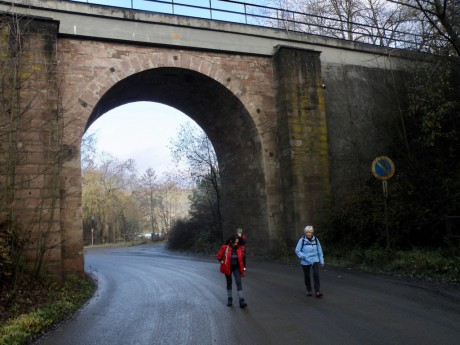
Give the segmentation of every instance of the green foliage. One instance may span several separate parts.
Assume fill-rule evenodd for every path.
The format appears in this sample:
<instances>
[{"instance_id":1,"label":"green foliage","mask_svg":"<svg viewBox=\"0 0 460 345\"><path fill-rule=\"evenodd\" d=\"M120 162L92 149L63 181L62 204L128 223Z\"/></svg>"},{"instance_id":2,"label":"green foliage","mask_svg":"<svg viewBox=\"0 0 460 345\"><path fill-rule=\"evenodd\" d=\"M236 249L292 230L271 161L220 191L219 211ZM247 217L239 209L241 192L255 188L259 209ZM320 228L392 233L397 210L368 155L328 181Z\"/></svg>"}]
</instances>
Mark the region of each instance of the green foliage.
<instances>
[{"instance_id":1,"label":"green foliage","mask_svg":"<svg viewBox=\"0 0 460 345\"><path fill-rule=\"evenodd\" d=\"M14 283L18 272L23 269L23 256L22 258L23 251L28 241L28 236L22 232L17 223L10 221L6 216L6 219L0 220L0 288L4 285L10 283Z\"/></svg>"},{"instance_id":2,"label":"green foliage","mask_svg":"<svg viewBox=\"0 0 460 345\"><path fill-rule=\"evenodd\" d=\"M384 221L383 208L383 198L381 190L377 188L370 180L369 184L360 189L351 190L337 203L329 210L329 223L323 234L323 239L330 243L348 243L365 247L370 246L374 244L385 245Z\"/></svg>"},{"instance_id":3,"label":"green foliage","mask_svg":"<svg viewBox=\"0 0 460 345\"><path fill-rule=\"evenodd\" d=\"M220 221L218 202L218 198L210 179L204 178L199 180L196 187L189 197L190 202L189 219L182 219L174 223L168 235L168 248L174 250L186 250L198 252L209 252L214 250L217 244L223 243Z\"/></svg>"},{"instance_id":4,"label":"green foliage","mask_svg":"<svg viewBox=\"0 0 460 345\"><path fill-rule=\"evenodd\" d=\"M214 252L222 243L221 239L211 235L213 234L212 230L204 224L199 223L189 219L187 220L183 219L175 222L168 234L167 248L171 250L178 250L191 252L206 253Z\"/></svg>"},{"instance_id":5,"label":"green foliage","mask_svg":"<svg viewBox=\"0 0 460 345\"><path fill-rule=\"evenodd\" d=\"M38 307L32 304L30 312L20 314L12 317L3 324L0 328L0 345L18 345L27 344L35 334L38 334L47 329L53 324L74 312L86 301L91 297L94 291L94 285L88 280L74 277L70 278L61 285L55 284L51 284L49 288L47 301L44 301L44 307Z\"/></svg>"},{"instance_id":6,"label":"green foliage","mask_svg":"<svg viewBox=\"0 0 460 345\"><path fill-rule=\"evenodd\" d=\"M168 248L174 250L186 250L198 252L207 252L214 251L217 243L218 246L223 242L222 237L222 233L218 215L217 197L208 179L204 179L200 181L190 197L190 218L177 221L172 227L168 236Z\"/></svg>"},{"instance_id":7,"label":"green foliage","mask_svg":"<svg viewBox=\"0 0 460 345\"><path fill-rule=\"evenodd\" d=\"M219 199L212 184L210 179L203 179L198 182L196 187L193 191L191 196L189 197L190 203L189 215L192 223L196 224L200 224L201 231L200 232L200 241L212 242L216 241L223 242L222 235L220 212Z\"/></svg>"},{"instance_id":8,"label":"green foliage","mask_svg":"<svg viewBox=\"0 0 460 345\"><path fill-rule=\"evenodd\" d=\"M411 251L398 253L398 254L391 264L390 269L396 271L402 271L411 276L422 277L441 277L450 281L460 281L460 258L448 252L443 252L439 250L428 251L416 249Z\"/></svg>"},{"instance_id":9,"label":"green foliage","mask_svg":"<svg viewBox=\"0 0 460 345\"><path fill-rule=\"evenodd\" d=\"M353 268L374 272L383 272L399 276L437 280L441 280L452 283L460 283L460 251L440 250L413 249L411 250L388 250L378 247L371 247L366 249L356 248L351 249L344 247L327 248L327 262L334 266Z\"/></svg>"},{"instance_id":10,"label":"green foliage","mask_svg":"<svg viewBox=\"0 0 460 345\"><path fill-rule=\"evenodd\" d=\"M396 173L388 182L387 215L391 249L410 249L416 247L434 248L446 245L446 216L460 216L460 162L458 154L460 139L458 132L460 128L460 84L459 67L442 60L437 63L413 70L407 86L408 98L407 110L394 125L403 126L393 133L405 133L405 136L388 138L388 142L394 143L389 153L395 163ZM365 249L373 247L385 247L385 212L381 181L371 178L363 186L350 189L345 197L335 201L329 215L329 221L325 230L325 239L334 245L348 242L350 247Z\"/></svg>"},{"instance_id":11,"label":"green foliage","mask_svg":"<svg viewBox=\"0 0 460 345\"><path fill-rule=\"evenodd\" d=\"M6 277L10 276L12 272L11 267L12 261L11 248L10 244L12 240L12 235L10 229L5 222L0 222L0 287Z\"/></svg>"},{"instance_id":12,"label":"green foliage","mask_svg":"<svg viewBox=\"0 0 460 345\"><path fill-rule=\"evenodd\" d=\"M177 220L168 234L168 249L175 250L192 250L197 242L199 235L199 227L198 225L186 220Z\"/></svg>"},{"instance_id":13,"label":"green foliage","mask_svg":"<svg viewBox=\"0 0 460 345\"><path fill-rule=\"evenodd\" d=\"M31 338L33 334L39 333L42 328L44 321L42 317L41 312L34 312L29 314L20 316L13 321L9 322L4 326L0 330L0 345L17 345L26 344Z\"/></svg>"},{"instance_id":14,"label":"green foliage","mask_svg":"<svg viewBox=\"0 0 460 345\"><path fill-rule=\"evenodd\" d=\"M458 85L458 66L453 65L448 62L440 60L430 68L419 68L414 70L412 74L412 78L409 84L409 92L408 96L409 104L408 109L407 124L411 133L411 144L416 151L444 146L449 149L445 154L449 156L457 153L452 151L452 144L458 144L459 140L457 133L459 122L459 117L458 112L460 105Z\"/></svg>"},{"instance_id":15,"label":"green foliage","mask_svg":"<svg viewBox=\"0 0 460 345\"><path fill-rule=\"evenodd\" d=\"M408 87L409 91L409 99L408 110L405 120L409 147L407 151L395 150L394 156L400 171L392 183L394 187L392 194L393 211L399 216L396 231L404 234L403 238L408 244L416 246L438 246L444 243L446 233L445 217L451 215L460 215L460 163L458 157L458 149L460 145L460 138L458 134L460 127L460 105L459 70L458 65L451 64L447 61L440 60L430 68L422 67L414 70Z\"/></svg>"}]
</instances>

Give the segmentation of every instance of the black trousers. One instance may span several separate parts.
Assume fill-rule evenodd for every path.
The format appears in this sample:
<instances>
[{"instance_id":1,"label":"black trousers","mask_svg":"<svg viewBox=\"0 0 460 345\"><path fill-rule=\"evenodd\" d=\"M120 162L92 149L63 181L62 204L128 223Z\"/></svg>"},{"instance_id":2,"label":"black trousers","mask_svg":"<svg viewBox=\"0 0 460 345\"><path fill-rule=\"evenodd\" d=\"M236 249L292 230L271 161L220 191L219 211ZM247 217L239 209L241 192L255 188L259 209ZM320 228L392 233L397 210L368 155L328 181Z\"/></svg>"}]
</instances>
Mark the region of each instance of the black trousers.
<instances>
[{"instance_id":1,"label":"black trousers","mask_svg":"<svg viewBox=\"0 0 460 345\"><path fill-rule=\"evenodd\" d=\"M310 274L311 270L313 270L313 274L314 288L315 292L319 292L320 290L320 284L319 271L320 263L316 262L312 264L314 265L302 265L302 267L304 275L305 284L307 289L307 291L312 291L311 286L311 279Z\"/></svg>"}]
</instances>

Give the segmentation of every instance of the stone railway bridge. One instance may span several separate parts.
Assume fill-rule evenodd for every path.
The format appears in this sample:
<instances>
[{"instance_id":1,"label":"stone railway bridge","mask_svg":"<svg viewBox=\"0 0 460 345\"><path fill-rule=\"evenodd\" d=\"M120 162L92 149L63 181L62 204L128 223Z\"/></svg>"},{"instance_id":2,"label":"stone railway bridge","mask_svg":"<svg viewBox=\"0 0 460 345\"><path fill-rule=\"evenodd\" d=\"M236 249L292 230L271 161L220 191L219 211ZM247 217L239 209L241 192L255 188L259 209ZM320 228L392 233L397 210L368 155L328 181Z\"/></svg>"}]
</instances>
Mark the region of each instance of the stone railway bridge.
<instances>
[{"instance_id":1,"label":"stone railway bridge","mask_svg":"<svg viewBox=\"0 0 460 345\"><path fill-rule=\"evenodd\" d=\"M222 22L55 0L0 1L0 11L24 15L30 23L29 42L33 48L34 70L55 64L57 68L41 78L55 81L51 90L44 92L29 111L32 118L20 144L24 159L16 170L16 181L23 181L15 195L16 217L25 224L36 218L33 206L42 203L51 184L50 163L43 154L50 135L40 125L58 109L62 110L64 159L57 173L59 192L52 214L52 231L46 240L54 245L47 258L47 269L58 274L83 272L83 237L81 207L81 182L80 145L85 130L100 116L117 106L136 101L160 102L182 111L199 124L214 144L222 174L224 231L228 234L241 225L248 231L252 250L263 252L291 249L306 224L313 224L321 229L329 202L371 176L370 165L375 157L386 153L383 129L402 103L402 71L414 61L404 57L404 53L367 45L284 31ZM39 84L30 84L31 95Z\"/></svg>"}]
</instances>

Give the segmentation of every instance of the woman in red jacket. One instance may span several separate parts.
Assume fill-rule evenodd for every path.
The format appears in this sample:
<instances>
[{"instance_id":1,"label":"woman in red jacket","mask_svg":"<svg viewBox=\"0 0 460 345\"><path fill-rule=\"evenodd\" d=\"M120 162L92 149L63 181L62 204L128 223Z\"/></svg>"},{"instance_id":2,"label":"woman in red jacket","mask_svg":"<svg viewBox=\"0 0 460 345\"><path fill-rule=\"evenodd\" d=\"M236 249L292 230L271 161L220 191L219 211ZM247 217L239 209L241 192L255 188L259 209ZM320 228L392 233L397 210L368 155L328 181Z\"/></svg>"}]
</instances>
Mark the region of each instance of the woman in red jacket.
<instances>
[{"instance_id":1,"label":"woman in red jacket","mask_svg":"<svg viewBox=\"0 0 460 345\"><path fill-rule=\"evenodd\" d=\"M233 273L237 287L237 292L239 300L239 305L241 309L247 306L243 294L242 283L241 279L244 275L243 254L241 246L239 244L239 238L236 236L232 236L227 242L227 243L222 246L217 254L217 260L221 262L220 271L225 274L227 286L228 306L232 306L233 299L232 296L232 279L231 274Z\"/></svg>"}]
</instances>

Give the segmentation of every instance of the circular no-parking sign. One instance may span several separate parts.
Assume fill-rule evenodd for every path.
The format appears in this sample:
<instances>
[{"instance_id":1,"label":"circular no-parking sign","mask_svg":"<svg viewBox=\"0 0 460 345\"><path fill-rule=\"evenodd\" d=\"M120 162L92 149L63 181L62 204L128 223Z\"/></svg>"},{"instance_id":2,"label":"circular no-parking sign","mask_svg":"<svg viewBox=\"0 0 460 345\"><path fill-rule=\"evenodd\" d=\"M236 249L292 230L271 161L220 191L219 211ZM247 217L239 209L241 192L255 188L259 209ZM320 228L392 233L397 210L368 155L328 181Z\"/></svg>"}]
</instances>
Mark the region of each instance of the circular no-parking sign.
<instances>
[{"instance_id":1,"label":"circular no-parking sign","mask_svg":"<svg viewBox=\"0 0 460 345\"><path fill-rule=\"evenodd\" d=\"M380 156L376 158L375 158L373 162L372 163L372 171L374 176L378 179L384 181L389 179L393 176L395 169L393 161L389 158L385 156Z\"/></svg>"}]
</instances>

